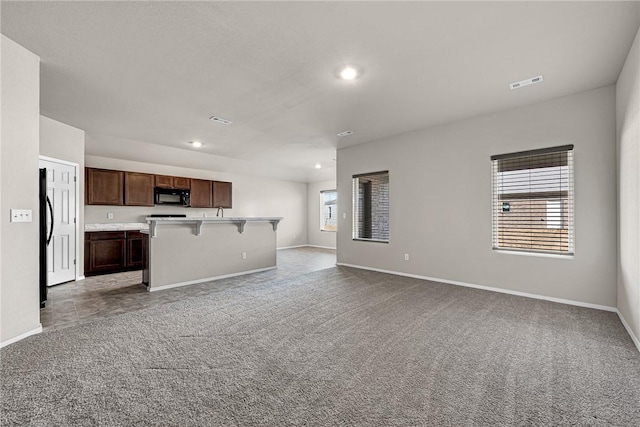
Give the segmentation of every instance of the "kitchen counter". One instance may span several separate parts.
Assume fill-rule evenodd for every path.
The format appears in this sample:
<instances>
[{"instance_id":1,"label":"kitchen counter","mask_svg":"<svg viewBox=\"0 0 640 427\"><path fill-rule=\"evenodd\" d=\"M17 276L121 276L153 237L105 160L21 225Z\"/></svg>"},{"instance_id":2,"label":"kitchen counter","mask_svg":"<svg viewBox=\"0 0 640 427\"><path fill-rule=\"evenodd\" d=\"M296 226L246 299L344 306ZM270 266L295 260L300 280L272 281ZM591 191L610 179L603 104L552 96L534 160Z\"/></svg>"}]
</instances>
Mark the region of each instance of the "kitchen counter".
<instances>
[{"instance_id":1,"label":"kitchen counter","mask_svg":"<svg viewBox=\"0 0 640 427\"><path fill-rule=\"evenodd\" d=\"M140 231L149 229L149 225L146 223L90 223L85 225L84 231L88 232L111 231Z\"/></svg>"},{"instance_id":2,"label":"kitchen counter","mask_svg":"<svg viewBox=\"0 0 640 427\"><path fill-rule=\"evenodd\" d=\"M246 223L251 222L267 222L271 224L274 232L277 231L277 226L283 217L213 217L209 218L205 217L147 217L146 219L149 223L150 236L153 238L157 236L157 226L160 224L191 224L195 225L195 234L199 237L202 233L202 226L205 224L235 224L238 228L238 232L243 234Z\"/></svg>"},{"instance_id":3,"label":"kitchen counter","mask_svg":"<svg viewBox=\"0 0 640 427\"><path fill-rule=\"evenodd\" d=\"M149 233L148 246L145 256L143 275L143 281L150 292L165 289L199 283L276 268L276 229L282 217L247 217L207 218L203 217L169 218L148 217Z\"/></svg>"}]
</instances>

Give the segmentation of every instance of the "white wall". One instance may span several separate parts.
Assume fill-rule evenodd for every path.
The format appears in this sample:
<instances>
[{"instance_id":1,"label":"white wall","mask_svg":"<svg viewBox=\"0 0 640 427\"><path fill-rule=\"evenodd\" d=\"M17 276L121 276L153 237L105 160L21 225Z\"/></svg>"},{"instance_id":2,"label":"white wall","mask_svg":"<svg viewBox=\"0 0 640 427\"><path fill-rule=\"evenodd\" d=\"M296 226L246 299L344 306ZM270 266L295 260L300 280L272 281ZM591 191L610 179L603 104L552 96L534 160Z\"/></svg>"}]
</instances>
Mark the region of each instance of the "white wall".
<instances>
[{"instance_id":1,"label":"white wall","mask_svg":"<svg viewBox=\"0 0 640 427\"><path fill-rule=\"evenodd\" d=\"M303 183L243 175L202 170L87 155L85 159L85 166L156 174L161 174L213 180L231 181L233 185L233 209L224 209L224 216L280 216L284 218L277 227L277 247L286 247L307 244L307 185ZM206 209L158 206L154 207L106 206L85 206L85 223L128 222L143 222L147 215L161 213L184 213L190 216L215 216L217 209ZM107 212L113 212L115 217L111 220L107 219Z\"/></svg>"},{"instance_id":2,"label":"white wall","mask_svg":"<svg viewBox=\"0 0 640 427\"><path fill-rule=\"evenodd\" d=\"M341 213L346 213L346 219L340 219L338 233L338 262L435 278L487 286L611 307L616 305L616 175L615 152L615 87L609 86L541 103L440 126L338 151L338 192ZM491 186L490 155L556 146L575 144L575 216L576 240L575 257L569 259L496 253L492 249ZM385 244L351 240L351 204L343 202L351 199L352 174L390 170L390 242ZM404 253L410 253L410 261L404 261Z\"/></svg>"},{"instance_id":3,"label":"white wall","mask_svg":"<svg viewBox=\"0 0 640 427\"><path fill-rule=\"evenodd\" d=\"M618 250L619 256L617 290L617 307L636 338L636 345L640 346L640 275L640 31L636 37L617 83L616 94L618 185L618 212L619 242Z\"/></svg>"},{"instance_id":4,"label":"white wall","mask_svg":"<svg viewBox=\"0 0 640 427\"><path fill-rule=\"evenodd\" d=\"M40 138L39 151L40 155L79 164L78 173L78 178L79 188L77 196L79 207L78 229L80 233L80 241L77 247L78 252L77 256L80 276L84 275L84 252L83 248L84 212L84 175L85 135L84 131L49 118L40 115Z\"/></svg>"},{"instance_id":5,"label":"white wall","mask_svg":"<svg viewBox=\"0 0 640 427\"><path fill-rule=\"evenodd\" d=\"M336 180L331 180L322 182L308 184L308 205L307 210L308 214L307 227L308 244L314 246L318 246L330 248L336 248L336 232L328 231L321 231L320 227L321 207L320 192L327 190L336 190ZM340 204L340 200L337 202Z\"/></svg>"},{"instance_id":6,"label":"white wall","mask_svg":"<svg viewBox=\"0 0 640 427\"><path fill-rule=\"evenodd\" d=\"M0 343L6 344L23 335L36 332L41 329L39 318L39 253L38 170L39 140L39 58L3 35L0 46L1 56L1 114L2 118L1 141L1 191L2 209L1 213L2 233L0 241L2 261L0 275ZM33 210L33 221L29 223L10 223L10 212L12 208Z\"/></svg>"}]
</instances>

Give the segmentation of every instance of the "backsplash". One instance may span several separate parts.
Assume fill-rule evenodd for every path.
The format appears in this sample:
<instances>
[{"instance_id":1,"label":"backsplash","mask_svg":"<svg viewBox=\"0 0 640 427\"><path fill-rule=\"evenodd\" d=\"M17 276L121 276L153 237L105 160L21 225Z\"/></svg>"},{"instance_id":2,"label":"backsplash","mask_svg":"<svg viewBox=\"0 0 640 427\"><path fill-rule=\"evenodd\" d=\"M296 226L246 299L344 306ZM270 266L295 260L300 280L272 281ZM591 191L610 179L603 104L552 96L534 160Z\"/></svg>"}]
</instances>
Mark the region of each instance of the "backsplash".
<instances>
[{"instance_id":1,"label":"backsplash","mask_svg":"<svg viewBox=\"0 0 640 427\"><path fill-rule=\"evenodd\" d=\"M160 205L153 207L115 206L94 206L86 205L84 210L85 214L85 224L98 223L146 223L145 218L153 214L185 214L188 216L201 217L205 215L208 217L215 217L217 212L217 208L189 208L177 206L162 206ZM232 216L233 209L224 209L224 216ZM109 218L108 213L113 213L113 218Z\"/></svg>"}]
</instances>

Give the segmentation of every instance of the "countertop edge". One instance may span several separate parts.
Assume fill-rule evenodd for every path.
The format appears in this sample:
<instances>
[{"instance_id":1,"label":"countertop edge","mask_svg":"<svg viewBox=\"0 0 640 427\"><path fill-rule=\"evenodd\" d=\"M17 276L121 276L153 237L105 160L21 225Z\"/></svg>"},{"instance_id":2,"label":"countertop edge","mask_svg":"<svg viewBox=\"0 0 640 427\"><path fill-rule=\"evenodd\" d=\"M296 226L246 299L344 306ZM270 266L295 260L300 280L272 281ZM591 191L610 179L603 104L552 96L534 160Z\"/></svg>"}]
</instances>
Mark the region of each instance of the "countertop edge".
<instances>
[{"instance_id":1,"label":"countertop edge","mask_svg":"<svg viewBox=\"0 0 640 427\"><path fill-rule=\"evenodd\" d=\"M159 217L148 217L145 219L149 222L155 221L156 222L213 222L222 222L226 221L230 222L245 221L249 222L251 221L255 222L268 221L281 221L283 217L218 217L180 217L182 218L170 217L165 218Z\"/></svg>"}]
</instances>

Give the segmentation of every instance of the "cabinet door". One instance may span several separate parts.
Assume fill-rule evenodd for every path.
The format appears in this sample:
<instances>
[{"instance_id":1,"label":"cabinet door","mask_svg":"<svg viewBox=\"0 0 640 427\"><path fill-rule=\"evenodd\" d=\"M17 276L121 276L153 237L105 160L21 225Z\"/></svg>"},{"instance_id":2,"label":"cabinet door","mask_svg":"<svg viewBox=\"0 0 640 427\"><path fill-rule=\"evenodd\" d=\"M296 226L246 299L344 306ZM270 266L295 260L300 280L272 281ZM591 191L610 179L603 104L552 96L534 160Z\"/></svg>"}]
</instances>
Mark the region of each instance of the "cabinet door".
<instances>
[{"instance_id":1,"label":"cabinet door","mask_svg":"<svg viewBox=\"0 0 640 427\"><path fill-rule=\"evenodd\" d=\"M190 189L191 181L189 178L179 177L173 177L173 184L176 189Z\"/></svg>"},{"instance_id":2,"label":"cabinet door","mask_svg":"<svg viewBox=\"0 0 640 427\"><path fill-rule=\"evenodd\" d=\"M154 180L155 176L149 174L130 172L125 172L125 205L130 206L154 206Z\"/></svg>"},{"instance_id":3,"label":"cabinet door","mask_svg":"<svg viewBox=\"0 0 640 427\"><path fill-rule=\"evenodd\" d=\"M213 207L232 208L232 182L227 182L213 181Z\"/></svg>"},{"instance_id":4,"label":"cabinet door","mask_svg":"<svg viewBox=\"0 0 640 427\"><path fill-rule=\"evenodd\" d=\"M143 244L144 234L137 232L127 232L127 267L136 267L141 268L143 265Z\"/></svg>"},{"instance_id":5,"label":"cabinet door","mask_svg":"<svg viewBox=\"0 0 640 427\"><path fill-rule=\"evenodd\" d=\"M191 207L209 208L212 207L212 190L211 181L195 179L191 179Z\"/></svg>"},{"instance_id":6,"label":"cabinet door","mask_svg":"<svg viewBox=\"0 0 640 427\"><path fill-rule=\"evenodd\" d=\"M155 185L156 187L167 188L173 188L173 177L169 176L157 175L155 175Z\"/></svg>"},{"instance_id":7,"label":"cabinet door","mask_svg":"<svg viewBox=\"0 0 640 427\"><path fill-rule=\"evenodd\" d=\"M112 271L117 271L125 268L125 239L114 239L112 240L97 240L89 242L89 266L91 272Z\"/></svg>"},{"instance_id":8,"label":"cabinet door","mask_svg":"<svg viewBox=\"0 0 640 427\"><path fill-rule=\"evenodd\" d=\"M86 168L86 204L91 205L123 205L124 172L120 171L108 170L102 169Z\"/></svg>"}]
</instances>

